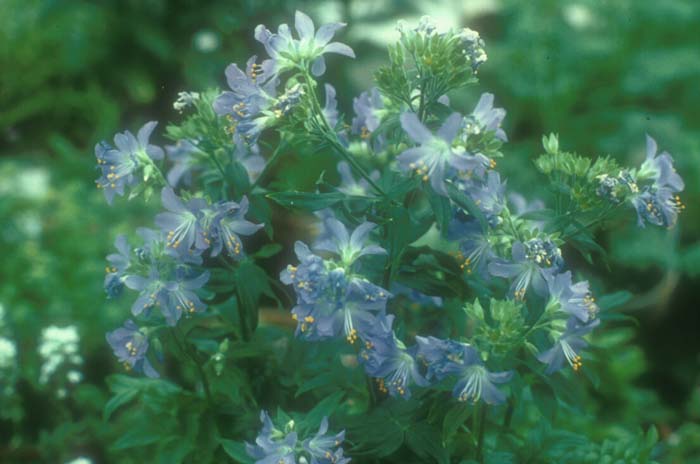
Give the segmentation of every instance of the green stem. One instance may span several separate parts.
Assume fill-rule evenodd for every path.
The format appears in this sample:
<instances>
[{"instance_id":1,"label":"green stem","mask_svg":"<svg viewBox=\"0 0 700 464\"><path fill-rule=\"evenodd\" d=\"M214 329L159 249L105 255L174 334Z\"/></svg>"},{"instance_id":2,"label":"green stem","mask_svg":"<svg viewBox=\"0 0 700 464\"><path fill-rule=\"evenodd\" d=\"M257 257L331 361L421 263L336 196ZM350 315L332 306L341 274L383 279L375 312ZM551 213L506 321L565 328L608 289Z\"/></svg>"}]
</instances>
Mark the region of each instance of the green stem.
<instances>
[{"instance_id":1,"label":"green stem","mask_svg":"<svg viewBox=\"0 0 700 464\"><path fill-rule=\"evenodd\" d=\"M213 405L213 401L207 376L203 369L201 364L189 347L182 333L177 326L171 329L171 333L180 351L191 359L197 370L201 381L207 402L210 406ZM178 332L183 337L183 341L179 341Z\"/></svg>"},{"instance_id":2,"label":"green stem","mask_svg":"<svg viewBox=\"0 0 700 464\"><path fill-rule=\"evenodd\" d=\"M302 72L308 93L310 97L314 112L314 118L322 132L324 137L335 151L341 156L361 175L376 192L386 198L386 194L380 186L378 186L361 165L355 159L352 154L347 151L339 141L335 132L328 124L324 115L313 85L313 80L308 71L307 67L303 67Z\"/></svg>"},{"instance_id":3,"label":"green stem","mask_svg":"<svg viewBox=\"0 0 700 464\"><path fill-rule=\"evenodd\" d=\"M286 140L282 139L265 165L263 169L260 173L258 177L255 181L251 186L249 190L251 192L258 186L269 170L274 164L283 151L283 148L286 148Z\"/></svg>"},{"instance_id":4,"label":"green stem","mask_svg":"<svg viewBox=\"0 0 700 464\"><path fill-rule=\"evenodd\" d=\"M478 463L483 463L483 445L485 433L486 423L485 418L486 420L487 405L483 404L479 406L479 423L477 447L475 459Z\"/></svg>"},{"instance_id":5,"label":"green stem","mask_svg":"<svg viewBox=\"0 0 700 464\"><path fill-rule=\"evenodd\" d=\"M515 406L514 401L511 396L510 398L509 396L507 408L505 412L503 425L506 429L510 428L514 412L514 408Z\"/></svg>"},{"instance_id":6,"label":"green stem","mask_svg":"<svg viewBox=\"0 0 700 464\"><path fill-rule=\"evenodd\" d=\"M238 305L237 310L239 318L239 323L241 327L241 333L244 341L249 343L250 339L250 335L248 327L246 315L245 315L240 302L240 299L238 299Z\"/></svg>"}]
</instances>

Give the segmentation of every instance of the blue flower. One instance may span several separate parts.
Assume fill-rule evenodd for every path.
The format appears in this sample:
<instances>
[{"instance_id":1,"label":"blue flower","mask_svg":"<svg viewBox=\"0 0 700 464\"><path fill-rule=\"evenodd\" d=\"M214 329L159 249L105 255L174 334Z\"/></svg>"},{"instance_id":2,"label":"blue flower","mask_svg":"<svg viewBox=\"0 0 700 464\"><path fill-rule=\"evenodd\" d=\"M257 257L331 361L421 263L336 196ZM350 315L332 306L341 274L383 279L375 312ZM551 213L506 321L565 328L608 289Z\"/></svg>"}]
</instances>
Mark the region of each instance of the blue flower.
<instances>
[{"instance_id":1,"label":"blue flower","mask_svg":"<svg viewBox=\"0 0 700 464\"><path fill-rule=\"evenodd\" d=\"M337 107L338 105L336 97L336 92L333 86L327 83L324 85L325 93L325 105L322 111L325 118L329 126L333 128L337 125L338 121L338 111Z\"/></svg>"},{"instance_id":2,"label":"blue flower","mask_svg":"<svg viewBox=\"0 0 700 464\"><path fill-rule=\"evenodd\" d=\"M490 224L497 225L501 220L499 216L505 206L505 182L501 182L499 173L495 171L489 171L484 182L473 182L466 184L465 189L466 192L486 217Z\"/></svg>"},{"instance_id":3,"label":"blue flower","mask_svg":"<svg viewBox=\"0 0 700 464\"><path fill-rule=\"evenodd\" d=\"M371 133L379 127L384 109L384 104L378 89L374 87L368 91L362 92L359 96L354 98L353 105L355 116L352 121L352 133L358 135L363 139L368 139Z\"/></svg>"},{"instance_id":4,"label":"blue flower","mask_svg":"<svg viewBox=\"0 0 700 464\"><path fill-rule=\"evenodd\" d=\"M190 200L185 204L174 192L171 188L167 187L162 190L161 197L163 206L169 212L159 213L155 218L155 222L166 235L166 240L167 246L172 248L180 254L186 254L192 252L197 242L197 237L201 234L201 230L198 220L201 210L207 206L206 200L199 198L194 198Z\"/></svg>"},{"instance_id":5,"label":"blue flower","mask_svg":"<svg viewBox=\"0 0 700 464\"><path fill-rule=\"evenodd\" d=\"M681 201L680 197L673 191L666 187L656 188L652 186L648 186L643 189L641 193L631 199L637 213L639 226L644 227L647 222L658 226L667 227L671 227L676 224L679 213L685 209L685 205Z\"/></svg>"},{"instance_id":6,"label":"blue flower","mask_svg":"<svg viewBox=\"0 0 700 464\"><path fill-rule=\"evenodd\" d=\"M205 245L212 243L212 248L211 255L214 256L218 255L224 246L230 256L236 260L242 260L245 256L240 236L246 236L251 235L263 227L263 224L255 224L244 218L248 212L249 204L247 197L243 197L239 203L231 202L222 203L217 205L207 213L213 218L206 227L203 227L203 234Z\"/></svg>"},{"instance_id":7,"label":"blue flower","mask_svg":"<svg viewBox=\"0 0 700 464\"><path fill-rule=\"evenodd\" d=\"M537 358L541 362L547 364L546 373L551 374L558 371L567 363L577 372L582 366L582 360L579 353L589 344L582 338L592 331L600 322L599 318L582 325L576 317L571 317L567 322L566 331L559 336L555 344L549 349L539 354Z\"/></svg>"},{"instance_id":8,"label":"blue flower","mask_svg":"<svg viewBox=\"0 0 700 464\"><path fill-rule=\"evenodd\" d=\"M594 318L599 309L590 291L589 284L586 280L573 284L571 272L569 271L559 274L549 274L544 276L546 280L550 297L550 302L548 305L556 304L558 308L572 316L578 318L580 322L585 323Z\"/></svg>"},{"instance_id":9,"label":"blue flower","mask_svg":"<svg viewBox=\"0 0 700 464\"><path fill-rule=\"evenodd\" d=\"M401 168L406 171L413 172L420 176L423 181L429 181L436 193L447 197L445 182L449 174L448 169L452 168L457 171L467 171L473 166L473 161L464 152L464 148L454 148L452 144L460 128L462 121L462 116L455 112L445 120L435 136L421 123L416 114L412 113L403 113L400 118L402 127L412 140L421 145L406 150L399 155L397 159Z\"/></svg>"},{"instance_id":10,"label":"blue flower","mask_svg":"<svg viewBox=\"0 0 700 464\"><path fill-rule=\"evenodd\" d=\"M166 175L167 180L170 185L175 187L181 182L185 185L191 186L193 170L200 168L194 155L200 151L195 142L188 140L178 140L176 144L172 145L166 145L165 150L167 157L173 164L173 165Z\"/></svg>"},{"instance_id":11,"label":"blue flower","mask_svg":"<svg viewBox=\"0 0 700 464\"><path fill-rule=\"evenodd\" d=\"M213 108L218 115L225 116L229 124L227 131L234 136L234 140L242 151L246 151L246 145L254 145L258 135L266 125L268 117L262 114L277 104L276 89L278 82L272 71L272 64L269 60L260 65L256 63L257 56L253 56L248 60L245 73L235 64L231 64L226 68L225 73L230 90L222 92L213 103Z\"/></svg>"},{"instance_id":12,"label":"blue flower","mask_svg":"<svg viewBox=\"0 0 700 464\"><path fill-rule=\"evenodd\" d=\"M163 158L164 154L161 148L149 143L150 136L158 123L152 120L140 128L136 137L129 131L116 134L114 138L115 149L103 140L95 146L95 153L102 176L96 181L98 187L103 189L107 202L111 204L115 194L124 195L125 187L134 185L138 183L136 175L139 170L144 170L144 180L147 180L150 171L144 168L152 165L153 160L159 160Z\"/></svg>"},{"instance_id":13,"label":"blue flower","mask_svg":"<svg viewBox=\"0 0 700 464\"><path fill-rule=\"evenodd\" d=\"M510 293L515 299L523 300L530 285L539 296L546 296L548 291L546 283L545 276L560 269L563 264L560 249L549 240L537 239L531 239L524 243L520 242L514 242L511 252L512 261L492 261L488 266L488 270L491 275L511 279Z\"/></svg>"},{"instance_id":14,"label":"blue flower","mask_svg":"<svg viewBox=\"0 0 700 464\"><path fill-rule=\"evenodd\" d=\"M325 73L326 65L323 55L327 53L335 53L354 58L355 54L349 46L338 42L330 42L337 31L346 25L341 23L333 23L322 26L316 31L312 20L304 13L296 10L295 17L295 26L299 39L294 39L287 24L279 25L276 35L262 25L258 25L255 30L255 38L263 44L268 54L273 61L274 72L279 73L292 69L298 66L311 64L311 71L316 77Z\"/></svg>"},{"instance_id":15,"label":"blue flower","mask_svg":"<svg viewBox=\"0 0 700 464\"><path fill-rule=\"evenodd\" d=\"M148 277L136 275L130 275L126 277L124 285L141 293L132 306L131 311L135 315L150 311L153 306L158 306L168 325L175 326L183 313L190 315L203 310L207 307L199 298L194 291L202 287L209 280L209 271L205 272L196 277L192 277L186 272L178 268L175 280L165 280L156 268L152 267Z\"/></svg>"},{"instance_id":16,"label":"blue flower","mask_svg":"<svg viewBox=\"0 0 700 464\"><path fill-rule=\"evenodd\" d=\"M327 417L323 417L318 430L314 437L304 440L303 447L311 456L311 463L326 464L346 464L351 460L343 456L343 450L339 447L344 440L345 436L344 430L335 435L327 435L328 429L328 421Z\"/></svg>"},{"instance_id":17,"label":"blue flower","mask_svg":"<svg viewBox=\"0 0 700 464\"><path fill-rule=\"evenodd\" d=\"M298 266L289 265L280 274L280 280L287 285L292 285L297 296L299 303L312 304L319 298L324 287L322 281L326 278L327 274L324 260L311 252L307 245L302 242L298 241L295 244L295 252L299 262Z\"/></svg>"},{"instance_id":18,"label":"blue flower","mask_svg":"<svg viewBox=\"0 0 700 464\"><path fill-rule=\"evenodd\" d=\"M327 251L338 255L345 266L349 266L361 256L377 254L387 254L386 250L379 246L370 244L366 245L370 232L376 228L376 224L369 222L361 223L350 235L347 229L341 222L334 218L329 218L324 221L324 226L329 233L326 239L317 242L314 248L317 250Z\"/></svg>"},{"instance_id":19,"label":"blue flower","mask_svg":"<svg viewBox=\"0 0 700 464\"><path fill-rule=\"evenodd\" d=\"M657 189L665 188L674 193L681 192L684 188L684 183L681 177L676 171L673 164L673 159L671 155L665 151L657 155L658 149L656 141L648 135L646 137L646 159L643 163L637 175L638 180L653 179L654 185Z\"/></svg>"},{"instance_id":20,"label":"blue flower","mask_svg":"<svg viewBox=\"0 0 700 464\"><path fill-rule=\"evenodd\" d=\"M488 263L496 256L487 235L483 231L479 223L475 219L463 220L458 213L455 218L451 221L448 236L450 239L459 241L459 252L458 257L460 268L470 275L476 275L486 279L489 277L487 270Z\"/></svg>"},{"instance_id":21,"label":"blue flower","mask_svg":"<svg viewBox=\"0 0 700 464\"><path fill-rule=\"evenodd\" d=\"M475 348L466 344L462 344L462 352L457 361L448 363L445 368L445 373L456 376L457 380L453 389L453 396L459 401L469 401L476 403L481 400L488 404L502 404L505 400L505 396L496 385L508 382L512 377L513 371L493 372L488 371Z\"/></svg>"},{"instance_id":22,"label":"blue flower","mask_svg":"<svg viewBox=\"0 0 700 464\"><path fill-rule=\"evenodd\" d=\"M480 134L484 132L493 132L496 138L504 142L508 141L505 131L501 128L501 124L506 115L506 111L502 108L493 108L494 95L490 93L483 93L471 115L467 116L464 121L464 129L467 136L472 135Z\"/></svg>"},{"instance_id":23,"label":"blue flower","mask_svg":"<svg viewBox=\"0 0 700 464\"><path fill-rule=\"evenodd\" d=\"M257 437L254 444L246 443L246 452L254 459L256 464L296 464L296 454L297 436L296 432L285 433L275 428L266 411L261 411L260 417L263 427Z\"/></svg>"},{"instance_id":24,"label":"blue flower","mask_svg":"<svg viewBox=\"0 0 700 464\"><path fill-rule=\"evenodd\" d=\"M448 339L445 340L430 336L426 337L416 336L418 347L417 358L423 362L427 369L426 378L431 381L435 380L440 381L447 377L449 373L449 365L456 362L461 362L464 352L464 344L459 342Z\"/></svg>"},{"instance_id":25,"label":"blue flower","mask_svg":"<svg viewBox=\"0 0 700 464\"><path fill-rule=\"evenodd\" d=\"M360 354L360 359L364 366L366 373L377 380L379 390L392 396L398 396L407 399L411 396L410 388L413 384L420 386L428 386L428 381L421 375L416 357L417 346L408 348L398 339L390 328L393 318L388 316L383 319L379 318L368 333L362 334L365 347Z\"/></svg>"},{"instance_id":26,"label":"blue flower","mask_svg":"<svg viewBox=\"0 0 700 464\"><path fill-rule=\"evenodd\" d=\"M384 315L386 303L391 294L382 288L373 284L365 279L346 275L343 268L329 269L321 258L312 254L306 245L298 241L295 246L300 263L297 267L289 266L279 276L284 284L293 285L297 298L297 304L292 310L293 317L297 322L297 335L301 335L310 340L318 340L330 338L343 334L350 343L354 343L359 337L373 325L376 314Z\"/></svg>"},{"instance_id":27,"label":"blue flower","mask_svg":"<svg viewBox=\"0 0 700 464\"><path fill-rule=\"evenodd\" d=\"M107 256L107 260L109 264L106 268L107 275L105 276L104 287L109 299L119 295L123 288L123 278L126 270L129 268L131 260L131 250L125 235L121 235L116 238L114 245L118 252Z\"/></svg>"},{"instance_id":28,"label":"blue flower","mask_svg":"<svg viewBox=\"0 0 700 464\"><path fill-rule=\"evenodd\" d=\"M127 369L142 373L151 378L157 378L159 375L146 357L149 345L147 336L143 334L132 320L127 320L122 327L106 334L106 338L117 358Z\"/></svg>"},{"instance_id":29,"label":"blue flower","mask_svg":"<svg viewBox=\"0 0 700 464\"><path fill-rule=\"evenodd\" d=\"M348 162L344 161L340 161L337 166L337 169L341 178L341 184L338 188L338 190L349 195L367 195L370 189L370 186L367 180L363 178L355 179L350 166ZM375 181L379 180L380 176L379 171L375 170L368 174L372 180Z\"/></svg>"}]
</instances>

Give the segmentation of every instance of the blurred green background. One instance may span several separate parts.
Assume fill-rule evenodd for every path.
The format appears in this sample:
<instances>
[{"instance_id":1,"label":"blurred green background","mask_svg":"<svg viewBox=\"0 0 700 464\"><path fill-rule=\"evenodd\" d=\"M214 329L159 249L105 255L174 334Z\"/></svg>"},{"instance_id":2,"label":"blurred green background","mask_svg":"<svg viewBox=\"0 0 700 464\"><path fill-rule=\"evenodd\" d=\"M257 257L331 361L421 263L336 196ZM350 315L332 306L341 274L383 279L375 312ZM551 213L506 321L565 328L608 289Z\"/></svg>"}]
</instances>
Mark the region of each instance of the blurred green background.
<instances>
[{"instance_id":1,"label":"blurred green background","mask_svg":"<svg viewBox=\"0 0 700 464\"><path fill-rule=\"evenodd\" d=\"M0 366L0 462L66 462L84 455L95 462L130 461L123 451L111 447L112 431L102 423L101 411L107 395L104 377L119 370L104 340L104 333L122 323L128 311L126 303L106 301L102 286L104 259L117 235L151 223L157 203L116 201L110 209L95 186L94 143L124 129L136 130L144 121L176 119L172 104L178 92L225 85L223 70L230 62L243 63L252 53L265 54L252 37L254 26L290 22L297 7L309 13L318 23L341 20L350 24L342 36L358 53L358 61L332 59L325 79L336 86L342 111L351 114L352 98L371 85L371 70L383 62L386 43L396 37L395 20L415 21L428 13L443 27L468 27L478 30L486 41L489 60L480 70L480 84L452 100L453 106L466 112L484 91L494 92L497 104L508 109L505 127L510 139L499 167L513 189L532 199L541 194L532 161L539 153L543 133L558 132L563 148L590 155L610 154L625 163L637 165L644 157L644 133L648 133L676 158L677 168L687 182L683 198L687 208L675 230L638 230L633 224L614 234L600 233L599 238L609 253L606 271L597 276L607 290L630 290L635 296L624 309L640 324L621 323L614 331L602 331L596 342L607 350L595 413L612 424L658 425L666 462L700 462L700 315L697 292L700 281L700 9L698 0L533 1L459 0L234 1L152 0L0 0L0 304L3 309L0 337L14 346L15 358ZM43 330L50 326L75 326L79 357L41 378L48 356L40 354Z\"/></svg>"}]
</instances>

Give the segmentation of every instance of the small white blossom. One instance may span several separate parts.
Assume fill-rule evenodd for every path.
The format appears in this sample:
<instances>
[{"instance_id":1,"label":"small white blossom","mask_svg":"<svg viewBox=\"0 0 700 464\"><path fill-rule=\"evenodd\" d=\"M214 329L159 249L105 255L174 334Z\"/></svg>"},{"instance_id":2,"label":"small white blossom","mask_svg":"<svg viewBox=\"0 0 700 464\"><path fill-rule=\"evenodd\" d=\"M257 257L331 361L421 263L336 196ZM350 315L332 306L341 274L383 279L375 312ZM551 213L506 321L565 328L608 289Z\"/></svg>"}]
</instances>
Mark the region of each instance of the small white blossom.
<instances>
[{"instance_id":1,"label":"small white blossom","mask_svg":"<svg viewBox=\"0 0 700 464\"><path fill-rule=\"evenodd\" d=\"M16 347L14 342L4 337L0 337L0 370L7 369L13 367L15 363L16 353Z\"/></svg>"},{"instance_id":2,"label":"small white blossom","mask_svg":"<svg viewBox=\"0 0 700 464\"><path fill-rule=\"evenodd\" d=\"M45 362L42 365L39 380L40 383L47 383L50 378L62 364L80 365L83 361L78 351L78 347L79 338L77 330L75 326L70 326L63 328L53 326L49 326L42 331L41 342L39 348L39 353Z\"/></svg>"}]
</instances>

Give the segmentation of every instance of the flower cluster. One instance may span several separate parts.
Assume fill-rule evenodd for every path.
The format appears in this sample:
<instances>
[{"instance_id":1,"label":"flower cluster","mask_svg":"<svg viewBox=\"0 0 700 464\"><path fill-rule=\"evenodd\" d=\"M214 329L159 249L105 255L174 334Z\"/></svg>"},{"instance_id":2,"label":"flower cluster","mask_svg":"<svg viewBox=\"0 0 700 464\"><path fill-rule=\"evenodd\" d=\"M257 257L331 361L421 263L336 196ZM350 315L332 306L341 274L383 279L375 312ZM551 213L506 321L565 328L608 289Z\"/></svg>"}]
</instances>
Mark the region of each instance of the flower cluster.
<instances>
[{"instance_id":1,"label":"flower cluster","mask_svg":"<svg viewBox=\"0 0 700 464\"><path fill-rule=\"evenodd\" d=\"M658 153L658 144L651 136L646 135L646 158L638 170L621 169L616 175L603 174L597 177L598 185L596 194L614 204L618 205L626 200L630 202L637 214L638 224L641 228L648 224L664 227L671 227L676 224L678 216L685 208L679 195L684 189L684 182L680 175L676 172L672 156L666 151Z\"/></svg>"},{"instance_id":2,"label":"flower cluster","mask_svg":"<svg viewBox=\"0 0 700 464\"><path fill-rule=\"evenodd\" d=\"M83 359L79 352L79 335L75 326L68 326L63 328L55 326L49 326L42 330L41 340L39 347L39 353L43 361L40 372L39 382L43 384L47 384L53 375L62 368L66 371L65 374L69 383L79 383L82 379L82 374L77 368L83 364ZM65 390L61 388L58 390L59 396L65 395Z\"/></svg>"},{"instance_id":3,"label":"flower cluster","mask_svg":"<svg viewBox=\"0 0 700 464\"><path fill-rule=\"evenodd\" d=\"M346 124L333 86L315 79L325 73L327 52L355 57L349 46L331 40L343 23L315 27L309 16L297 11L293 29L283 23L274 33L261 24L254 32L270 58L251 57L244 68L232 63L225 72L229 90L180 94L174 108L187 114L182 125L169 125L167 155L148 141L156 123L149 123L135 136L128 132L115 136L115 149L102 142L95 148L107 200L133 186L130 196L153 189L139 180L158 177L163 211L154 216L155 229L138 229L142 244L134 248L124 235L116 238L116 252L108 256L104 289L112 299L128 288L138 294L131 307L132 318L105 336L117 359L127 369L153 379L170 346L177 345L179 356L194 364L208 407L227 395L231 385L242 386L230 403L237 407L246 394L255 400L262 386L299 387L298 395L337 386L318 361L303 364L316 378L280 362L301 354L298 345L284 353L291 334L257 326L279 323L279 315L259 314L261 305L290 299L295 336L309 342L345 341L342 365L360 367L351 374L368 376L367 389L353 389L341 405L339 395L331 395L297 424L279 409L276 425L266 411L259 413L263 428L245 450L258 463L345 464L344 433L328 433L328 417L339 407L349 415L390 412L386 395L407 400L406 411L429 411L431 417L445 408L412 408L411 401L440 402L450 390L454 401L470 403L476 426L485 427L487 408L479 404L497 405L536 382L569 366L575 372L582 369L588 335L602 322L591 285L571 268L567 248L594 249L593 232L619 205L633 204L640 224L673 225L683 207L677 195L685 187L669 156L647 138L647 158L638 170L623 169L609 156L593 160L559 150L557 136L544 137L545 154L536 160L536 167L550 178L555 208L510 192L495 163L508 139L503 126L506 114L490 93L483 93L469 113L451 107L450 93L475 82L477 69L487 60L482 39L472 30L441 32L425 17L416 28L400 27L400 40L389 48L389 63L376 72L376 86L353 99L354 119ZM279 272L280 287L266 260L282 249L270 241L252 254L242 242L265 226L268 240L279 240L271 204L307 211L320 219L315 240L294 242L296 261ZM320 174L316 192L273 191L290 179L271 181L275 161L302 146L332 155L341 182L333 186ZM244 357L275 360L276 369L259 369L256 362L231 368L234 360ZM226 442L225 451L239 458L244 444ZM159 335L166 329L170 338L164 344ZM280 138L269 138L273 128ZM169 163L167 177L160 172Z\"/></svg>"},{"instance_id":4,"label":"flower cluster","mask_svg":"<svg viewBox=\"0 0 700 464\"><path fill-rule=\"evenodd\" d=\"M314 248L318 251L325 251L335 256L337 259L325 259L313 253L307 245L301 242L295 243L295 251L300 263L296 266L289 265L279 276L284 284L292 285L297 297L297 304L292 310L293 317L297 322L297 333L310 340L318 340L336 337L341 334L351 343L376 324L376 319L384 317L386 304L390 295L388 291L370 282L365 278L352 272L352 266L360 257L375 254L386 254L385 250L376 245L366 244L369 234L377 226L368 222L361 224L350 234L342 223L334 218L327 218L323 223L328 232L326 237L318 241Z\"/></svg>"},{"instance_id":5,"label":"flower cluster","mask_svg":"<svg viewBox=\"0 0 700 464\"><path fill-rule=\"evenodd\" d=\"M102 176L96 181L97 187L103 189L107 201L111 204L115 195L124 195L126 187L132 187L140 182L137 174L141 173L144 181L155 174L153 161L163 159L164 155L163 149L149 142L150 137L157 124L154 120L145 124L135 136L129 131L116 134L114 138L114 147L102 140L94 147L98 165Z\"/></svg>"},{"instance_id":6,"label":"flower cluster","mask_svg":"<svg viewBox=\"0 0 700 464\"><path fill-rule=\"evenodd\" d=\"M263 425L256 439L254 444L246 443L247 454L254 459L256 464L278 463L283 464L293 464L305 462L312 464L346 464L351 460L344 456L344 452L341 446L345 436L344 430L334 435L328 433L328 418L323 416L316 435L300 440L293 421L288 422L282 430L276 428L266 411L261 411L260 418Z\"/></svg>"}]
</instances>

